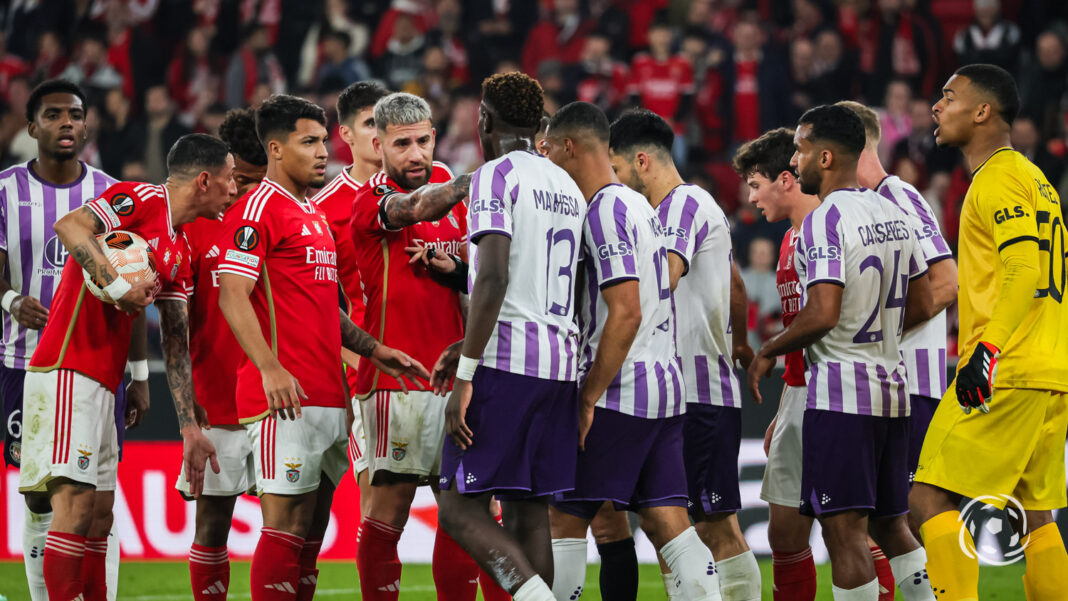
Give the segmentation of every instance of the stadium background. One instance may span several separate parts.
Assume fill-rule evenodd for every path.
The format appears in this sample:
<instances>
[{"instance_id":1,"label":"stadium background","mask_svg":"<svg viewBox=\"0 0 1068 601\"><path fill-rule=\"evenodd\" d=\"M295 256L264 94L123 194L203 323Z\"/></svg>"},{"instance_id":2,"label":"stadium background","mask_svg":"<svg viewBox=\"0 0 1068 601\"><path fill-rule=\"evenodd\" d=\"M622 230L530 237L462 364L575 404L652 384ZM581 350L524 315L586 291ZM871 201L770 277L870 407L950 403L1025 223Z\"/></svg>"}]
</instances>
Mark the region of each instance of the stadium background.
<instances>
[{"instance_id":1,"label":"stadium background","mask_svg":"<svg viewBox=\"0 0 1068 601\"><path fill-rule=\"evenodd\" d=\"M521 69L540 78L549 110L577 98L598 103L612 116L630 106L643 105L670 119L678 135L675 154L686 178L710 190L731 219L735 250L750 293L749 327L753 346L774 333L779 323L773 264L785 224L768 224L745 200L746 190L729 165L736 146L772 127L792 124L807 107L851 97L879 108L885 138L880 153L886 167L921 189L938 214L947 240L955 245L959 210L969 179L958 152L934 147L929 108L946 76L959 65L977 61L1001 64L1017 76L1024 108L1013 130L1013 144L1042 168L1063 197L1068 197L1068 93L1068 2L1055 0L243 0L7 0L0 4L0 168L31 159L37 150L25 127L24 107L31 87L46 77L62 76L80 83L89 93L87 161L121 179L162 182L166 149L188 131L215 132L227 108L256 105L275 91L301 94L327 108L332 133L338 129L333 104L339 91L355 80L372 77L430 100L438 133L436 156L461 173L481 163L476 130L479 81L492 72ZM181 454L167 388L157 368L152 375L153 409L146 424L134 431L120 472L124 552L131 557L184 557L192 531L192 512L171 490ZM766 551L765 514L757 497L764 458L760 441L774 411L780 380L764 381L766 405L745 404L742 458L743 528L757 552ZM0 559L17 559L22 509L11 470L0 481ZM429 561L435 512L431 497L422 494L400 551L407 561ZM337 539L323 554L335 558L353 557L357 502L350 482L335 507ZM241 501L231 546L239 557L251 551L259 517L252 500ZM339 136L331 135L330 177L351 159ZM951 356L955 355L955 315L951 307L947 336ZM155 315L150 311L152 352L159 357ZM651 547L642 540L643 559L651 559ZM61 266L66 254L47 259ZM826 557L815 536L817 558Z\"/></svg>"}]
</instances>

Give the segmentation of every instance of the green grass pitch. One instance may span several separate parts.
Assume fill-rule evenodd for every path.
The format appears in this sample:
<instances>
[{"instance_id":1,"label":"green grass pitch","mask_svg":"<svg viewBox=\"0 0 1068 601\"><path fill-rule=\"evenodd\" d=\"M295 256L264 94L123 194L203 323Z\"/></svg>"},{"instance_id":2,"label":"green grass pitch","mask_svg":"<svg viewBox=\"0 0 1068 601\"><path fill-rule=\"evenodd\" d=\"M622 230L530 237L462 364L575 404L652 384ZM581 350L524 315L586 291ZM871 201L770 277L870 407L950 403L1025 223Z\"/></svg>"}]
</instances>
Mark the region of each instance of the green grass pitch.
<instances>
[{"instance_id":1,"label":"green grass pitch","mask_svg":"<svg viewBox=\"0 0 1068 601\"><path fill-rule=\"evenodd\" d=\"M120 575L119 601L181 601L191 599L187 564L180 562L124 562ZM981 567L980 599L1005 601L1023 598L1022 576L1024 567L1022 563L1004 567ZM321 566L316 599L356 599L360 597L354 562L322 562ZM405 565L402 579L401 600L406 601L432 601L435 597L430 566L425 564ZM22 563L4 562L0 564L0 593L10 601L29 601ZM663 601L665 597L657 565L641 565L639 597L640 601ZM248 562L233 562L230 600L248 600ZM590 564L587 570L587 582L582 599L591 601L601 598L597 581L599 564ZM831 601L830 582L830 564L817 566L820 584L817 599ZM761 561L764 585L763 599L771 600L771 561Z\"/></svg>"}]
</instances>

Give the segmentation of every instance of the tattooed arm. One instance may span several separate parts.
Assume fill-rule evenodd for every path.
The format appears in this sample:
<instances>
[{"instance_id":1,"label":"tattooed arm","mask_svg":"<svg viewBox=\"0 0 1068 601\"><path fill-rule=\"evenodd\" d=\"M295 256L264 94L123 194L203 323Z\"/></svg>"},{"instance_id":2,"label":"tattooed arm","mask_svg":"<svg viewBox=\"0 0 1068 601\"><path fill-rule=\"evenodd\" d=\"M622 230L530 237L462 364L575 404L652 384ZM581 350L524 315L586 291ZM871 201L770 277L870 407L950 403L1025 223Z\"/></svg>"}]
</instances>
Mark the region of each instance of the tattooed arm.
<instances>
[{"instance_id":1,"label":"tattooed arm","mask_svg":"<svg viewBox=\"0 0 1068 601\"><path fill-rule=\"evenodd\" d=\"M430 374L422 364L401 351L391 348L379 343L374 337L355 325L344 311L339 311L341 324L342 344L345 348L352 351L361 356L369 359L379 370L396 379L404 392L408 392L405 378L409 379L418 389L425 390L425 386L416 378L429 379Z\"/></svg>"},{"instance_id":2,"label":"tattooed arm","mask_svg":"<svg viewBox=\"0 0 1068 601\"><path fill-rule=\"evenodd\" d=\"M208 426L201 410L197 405L193 388L189 350L189 320L187 303L181 300L163 299L156 303L160 316L161 340L167 376L177 414L183 441L183 461L191 493L195 498L202 490L206 464L210 462L213 471L218 474L219 468L214 447L201 430L202 425Z\"/></svg>"},{"instance_id":3,"label":"tattooed arm","mask_svg":"<svg viewBox=\"0 0 1068 601\"><path fill-rule=\"evenodd\" d=\"M90 208L84 206L68 214L56 222L55 231L63 245L74 259L103 287L113 283L118 275L107 259L96 239L96 235L104 233L105 227L99 218ZM120 309L128 313L137 313L153 301L151 293L156 283L149 280L131 284L131 288L116 303Z\"/></svg>"},{"instance_id":4,"label":"tattooed arm","mask_svg":"<svg viewBox=\"0 0 1068 601\"><path fill-rule=\"evenodd\" d=\"M434 221L444 218L454 206L467 196L471 180L471 173L456 177L448 182L425 185L410 193L398 193L389 197L383 202L380 214L384 225L391 229L398 229L424 221Z\"/></svg>"}]
</instances>

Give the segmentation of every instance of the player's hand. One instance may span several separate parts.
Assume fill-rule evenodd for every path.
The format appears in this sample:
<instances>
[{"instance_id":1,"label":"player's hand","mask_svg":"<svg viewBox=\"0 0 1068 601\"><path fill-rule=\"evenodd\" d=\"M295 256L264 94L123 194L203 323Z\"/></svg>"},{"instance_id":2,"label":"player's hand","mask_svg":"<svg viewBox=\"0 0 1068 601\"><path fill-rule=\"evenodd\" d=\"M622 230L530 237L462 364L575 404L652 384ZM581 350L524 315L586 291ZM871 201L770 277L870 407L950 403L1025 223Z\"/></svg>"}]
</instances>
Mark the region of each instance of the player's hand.
<instances>
[{"instance_id":1,"label":"player's hand","mask_svg":"<svg viewBox=\"0 0 1068 601\"><path fill-rule=\"evenodd\" d=\"M302 417L301 406L301 401L308 398L302 389L298 380L294 377L279 363L266 369L261 372L262 381L269 409L271 413L282 419L296 419Z\"/></svg>"},{"instance_id":2,"label":"player's hand","mask_svg":"<svg viewBox=\"0 0 1068 601\"><path fill-rule=\"evenodd\" d=\"M153 302L155 289L157 284L154 278L131 283L131 289L122 297L116 301L116 305L119 310L131 315L136 315L146 307Z\"/></svg>"},{"instance_id":3,"label":"player's hand","mask_svg":"<svg viewBox=\"0 0 1068 601\"><path fill-rule=\"evenodd\" d=\"M759 383L760 379L768 376L774 367L776 362L774 358L765 356L759 351L752 360L747 369L748 383L749 388L755 402L761 405L762 399L759 389Z\"/></svg>"},{"instance_id":4,"label":"player's hand","mask_svg":"<svg viewBox=\"0 0 1068 601\"><path fill-rule=\"evenodd\" d=\"M467 410L470 403L473 391L472 382L465 380L457 380L453 388L445 409L445 424L446 432L452 439L454 443L465 451L472 443L473 433L467 425L465 419Z\"/></svg>"},{"instance_id":5,"label":"player's hand","mask_svg":"<svg viewBox=\"0 0 1068 601\"><path fill-rule=\"evenodd\" d=\"M776 425L777 425L777 415L771 422L766 430L763 443L763 449L767 458L770 451L770 446Z\"/></svg>"},{"instance_id":6,"label":"player's hand","mask_svg":"<svg viewBox=\"0 0 1068 601\"><path fill-rule=\"evenodd\" d=\"M436 362L431 372L430 383L431 387L435 394L442 396L446 396L454 378L462 348L462 340L447 347L442 353Z\"/></svg>"},{"instance_id":7,"label":"player's hand","mask_svg":"<svg viewBox=\"0 0 1068 601\"><path fill-rule=\"evenodd\" d=\"M447 254L429 246L415 246L413 247L406 247L405 251L412 255L409 264L413 264L417 262L422 262L427 267L444 274L449 274L456 270L456 262Z\"/></svg>"},{"instance_id":8,"label":"player's hand","mask_svg":"<svg viewBox=\"0 0 1068 601\"><path fill-rule=\"evenodd\" d=\"M38 299L30 296L18 296L12 301L10 314L19 324L27 328L35 330L41 330L46 323L49 315L49 310L42 306Z\"/></svg>"},{"instance_id":9,"label":"player's hand","mask_svg":"<svg viewBox=\"0 0 1068 601\"><path fill-rule=\"evenodd\" d=\"M409 392L407 381L420 390L427 390L418 378L429 379L430 374L422 364L405 353L399 350L378 343L369 358L376 368L394 378L398 383L405 394Z\"/></svg>"},{"instance_id":10,"label":"player's hand","mask_svg":"<svg viewBox=\"0 0 1068 601\"><path fill-rule=\"evenodd\" d=\"M734 346L732 353L732 361L736 366L740 366L744 370L748 370L749 367L753 360L755 355L753 350L748 343Z\"/></svg>"},{"instance_id":11,"label":"player's hand","mask_svg":"<svg viewBox=\"0 0 1068 601\"><path fill-rule=\"evenodd\" d=\"M183 444L183 463L191 497L197 498L202 492L206 466L210 465L213 472L218 474L220 470L214 446L197 426L191 424L182 430Z\"/></svg>"},{"instance_id":12,"label":"player's hand","mask_svg":"<svg viewBox=\"0 0 1068 601\"><path fill-rule=\"evenodd\" d=\"M132 380L126 389L126 400L125 425L127 429L134 428L142 423L149 409L150 404L148 380L140 381Z\"/></svg>"},{"instance_id":13,"label":"player's hand","mask_svg":"<svg viewBox=\"0 0 1068 601\"><path fill-rule=\"evenodd\" d=\"M992 395L992 388L995 381L997 370L997 360L1001 350L989 343L980 341L969 359L959 371L955 381L957 400L965 414L969 414L974 407L985 413L990 412L988 403Z\"/></svg>"},{"instance_id":14,"label":"player's hand","mask_svg":"<svg viewBox=\"0 0 1068 601\"><path fill-rule=\"evenodd\" d=\"M585 451L585 440L592 426L595 410L595 403L585 403L580 398L580 403L578 420L579 430L579 447L580 451Z\"/></svg>"}]
</instances>

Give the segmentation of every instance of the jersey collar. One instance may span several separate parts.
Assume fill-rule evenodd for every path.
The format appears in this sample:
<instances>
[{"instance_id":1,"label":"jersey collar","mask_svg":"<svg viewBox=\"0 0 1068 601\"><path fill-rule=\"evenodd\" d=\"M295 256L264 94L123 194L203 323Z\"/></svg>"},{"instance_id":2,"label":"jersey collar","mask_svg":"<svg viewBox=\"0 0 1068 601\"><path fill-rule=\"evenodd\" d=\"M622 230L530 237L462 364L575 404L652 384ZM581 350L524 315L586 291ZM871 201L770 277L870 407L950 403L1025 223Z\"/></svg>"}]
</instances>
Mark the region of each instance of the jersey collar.
<instances>
[{"instance_id":1,"label":"jersey collar","mask_svg":"<svg viewBox=\"0 0 1068 601\"><path fill-rule=\"evenodd\" d=\"M306 199L303 201L299 200L281 186L268 178L264 178L262 181L263 184L268 186L276 193L284 196L299 206L305 213L312 213L315 211L313 203Z\"/></svg>"},{"instance_id":2,"label":"jersey collar","mask_svg":"<svg viewBox=\"0 0 1068 601\"><path fill-rule=\"evenodd\" d=\"M1012 151L1014 148L1006 146L997 149L986 159L977 167L972 171L971 175L973 179L984 166L995 156L1000 153L1004 151Z\"/></svg>"}]
</instances>

